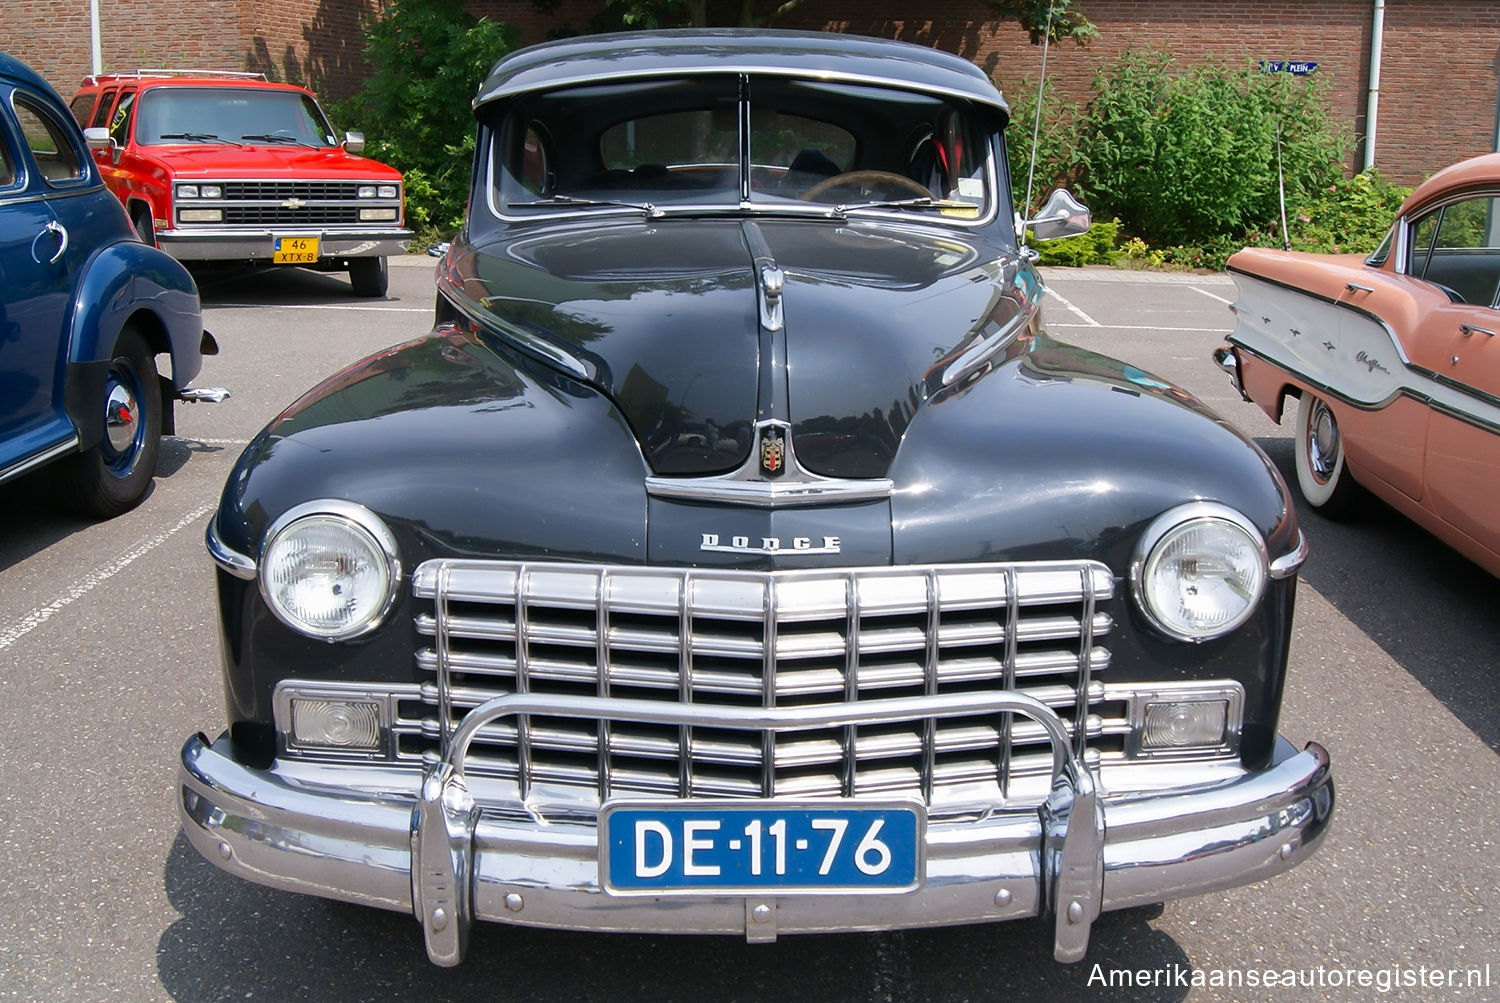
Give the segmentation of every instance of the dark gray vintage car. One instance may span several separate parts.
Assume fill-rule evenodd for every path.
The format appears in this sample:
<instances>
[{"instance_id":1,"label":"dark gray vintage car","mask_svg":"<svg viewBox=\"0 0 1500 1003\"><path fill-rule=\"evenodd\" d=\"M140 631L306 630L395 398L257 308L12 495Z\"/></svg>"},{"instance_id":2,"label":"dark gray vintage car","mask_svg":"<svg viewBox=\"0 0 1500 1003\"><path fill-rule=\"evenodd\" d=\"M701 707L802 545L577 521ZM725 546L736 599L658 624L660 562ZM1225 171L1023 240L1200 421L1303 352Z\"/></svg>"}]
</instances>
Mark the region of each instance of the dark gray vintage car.
<instances>
[{"instance_id":1,"label":"dark gray vintage car","mask_svg":"<svg viewBox=\"0 0 1500 1003\"><path fill-rule=\"evenodd\" d=\"M544 45L502 59L479 90L470 219L437 268L437 326L428 334L354 365L306 394L256 437L235 467L207 536L217 571L229 729L182 749L179 808L187 837L213 863L258 883L413 913L435 963L458 963L473 919L573 929L741 934L884 929L1053 916L1058 959L1081 959L1098 913L1264 879L1307 858L1325 833L1334 805L1329 759L1317 744L1299 752L1276 734L1302 539L1283 482L1259 449L1189 396L1124 364L1051 341L1039 319L1043 288L1017 230L1003 144L1008 108L983 73L960 58L898 43L826 34L705 32L590 37ZM1079 231L1087 214L1061 194L1032 222L1039 238Z\"/></svg>"}]
</instances>

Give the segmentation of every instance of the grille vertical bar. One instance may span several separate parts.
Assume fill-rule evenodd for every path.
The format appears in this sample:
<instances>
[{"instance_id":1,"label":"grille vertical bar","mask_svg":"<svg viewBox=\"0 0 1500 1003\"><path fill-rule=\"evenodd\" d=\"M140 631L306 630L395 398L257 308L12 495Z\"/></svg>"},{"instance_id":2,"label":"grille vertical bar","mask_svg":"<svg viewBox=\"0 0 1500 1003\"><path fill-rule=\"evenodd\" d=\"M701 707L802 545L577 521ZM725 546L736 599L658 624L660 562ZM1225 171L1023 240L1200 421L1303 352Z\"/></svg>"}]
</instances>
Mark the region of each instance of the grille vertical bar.
<instances>
[{"instance_id":1,"label":"grille vertical bar","mask_svg":"<svg viewBox=\"0 0 1500 1003\"><path fill-rule=\"evenodd\" d=\"M844 580L846 612L845 623L844 696L846 702L855 702L859 695L860 625L860 600L857 574L850 572ZM857 774L857 751L858 729L856 724L846 725L842 738L843 748L842 796L852 797L856 794Z\"/></svg>"},{"instance_id":2,"label":"grille vertical bar","mask_svg":"<svg viewBox=\"0 0 1500 1003\"><path fill-rule=\"evenodd\" d=\"M778 614L776 602L776 580L768 577L763 584L764 619L762 669L762 705L770 709L776 706L777 676ZM762 763L761 776L761 797L774 798L776 790L776 734L767 729L761 736Z\"/></svg>"},{"instance_id":3,"label":"grille vertical bar","mask_svg":"<svg viewBox=\"0 0 1500 1003\"><path fill-rule=\"evenodd\" d=\"M600 568L597 581L595 599L595 657L597 666L608 666L611 662L610 643L610 607L608 601L610 582L609 568ZM610 723L608 719L601 718L596 721L597 746L596 755L598 778L598 791L601 802L607 800L611 795ZM596 692L599 697L607 699L610 695L611 677L608 671L599 671L596 680Z\"/></svg>"},{"instance_id":4,"label":"grille vertical bar","mask_svg":"<svg viewBox=\"0 0 1500 1003\"><path fill-rule=\"evenodd\" d=\"M1015 671L1018 646L1018 627L1020 610L1017 577L1015 567L1007 567L1004 572L1006 609L1007 613L1002 682L1002 689L1009 691L1015 689ZM1008 797L1010 792L1010 765L1013 752L1012 744L1013 714L1007 713L1001 715L999 726L999 774L1002 797Z\"/></svg>"},{"instance_id":5,"label":"grille vertical bar","mask_svg":"<svg viewBox=\"0 0 1500 1003\"><path fill-rule=\"evenodd\" d=\"M686 705L693 702L692 684L693 674L692 623L692 600L694 584L693 576L689 573L684 575L679 585L678 676L679 700ZM689 797L693 794L692 777L692 752L693 732L691 726L683 725L678 728L679 755L678 790L680 797ZM606 668L601 674L609 675Z\"/></svg>"},{"instance_id":6,"label":"grille vertical bar","mask_svg":"<svg viewBox=\"0 0 1500 1003\"><path fill-rule=\"evenodd\" d=\"M530 569L523 565L515 576L513 604L515 632L515 682L516 692L524 694L530 692L529 665L528 594L527 586L530 578ZM530 718L526 715L519 715L516 720L517 739L518 779L522 801L529 797L532 772L531 767Z\"/></svg>"},{"instance_id":7,"label":"grille vertical bar","mask_svg":"<svg viewBox=\"0 0 1500 1003\"><path fill-rule=\"evenodd\" d=\"M1091 577L1086 570L1081 573L1081 588L1082 608L1080 618L1079 657L1079 676L1075 709L1075 752L1081 762L1087 749L1087 722L1091 676L1091 654L1093 646L1093 620L1095 609L1094 591Z\"/></svg>"}]
</instances>

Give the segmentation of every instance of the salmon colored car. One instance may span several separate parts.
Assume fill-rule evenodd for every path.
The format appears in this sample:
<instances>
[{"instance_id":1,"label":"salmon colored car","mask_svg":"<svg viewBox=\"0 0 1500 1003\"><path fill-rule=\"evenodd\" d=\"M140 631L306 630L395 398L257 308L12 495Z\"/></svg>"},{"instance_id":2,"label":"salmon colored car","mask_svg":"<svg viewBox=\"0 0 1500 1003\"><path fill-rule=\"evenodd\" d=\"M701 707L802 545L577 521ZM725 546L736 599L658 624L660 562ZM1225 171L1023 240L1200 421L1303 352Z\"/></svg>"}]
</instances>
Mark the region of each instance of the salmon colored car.
<instances>
[{"instance_id":1,"label":"salmon colored car","mask_svg":"<svg viewBox=\"0 0 1500 1003\"><path fill-rule=\"evenodd\" d=\"M1367 258L1247 248L1232 256L1227 265L1238 286L1236 330L1215 356L1245 396L1278 422L1295 397L1295 460L1298 486L1310 506L1332 517L1348 514L1368 490L1492 573L1500 576L1500 271L1500 153L1469 159L1439 172L1414 190L1379 248Z\"/></svg>"}]
</instances>

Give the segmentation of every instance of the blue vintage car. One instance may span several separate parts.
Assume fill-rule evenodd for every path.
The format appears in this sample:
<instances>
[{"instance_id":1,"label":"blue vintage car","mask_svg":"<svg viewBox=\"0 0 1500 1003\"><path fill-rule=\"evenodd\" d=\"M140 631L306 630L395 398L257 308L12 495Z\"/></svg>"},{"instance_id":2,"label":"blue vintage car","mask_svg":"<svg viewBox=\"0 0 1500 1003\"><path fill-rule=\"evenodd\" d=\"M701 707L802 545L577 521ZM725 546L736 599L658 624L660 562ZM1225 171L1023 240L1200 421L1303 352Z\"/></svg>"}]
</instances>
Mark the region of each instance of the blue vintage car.
<instances>
[{"instance_id":1,"label":"blue vintage car","mask_svg":"<svg viewBox=\"0 0 1500 1003\"><path fill-rule=\"evenodd\" d=\"M182 266L165 254L140 242L118 201L106 188L75 121L56 92L31 69L0 52L0 483L49 464L66 503L88 514L109 517L136 506L151 486L161 435L174 431L172 400L220 400L228 393L216 388L190 388L205 355L218 349L203 327L195 284Z\"/></svg>"}]
</instances>

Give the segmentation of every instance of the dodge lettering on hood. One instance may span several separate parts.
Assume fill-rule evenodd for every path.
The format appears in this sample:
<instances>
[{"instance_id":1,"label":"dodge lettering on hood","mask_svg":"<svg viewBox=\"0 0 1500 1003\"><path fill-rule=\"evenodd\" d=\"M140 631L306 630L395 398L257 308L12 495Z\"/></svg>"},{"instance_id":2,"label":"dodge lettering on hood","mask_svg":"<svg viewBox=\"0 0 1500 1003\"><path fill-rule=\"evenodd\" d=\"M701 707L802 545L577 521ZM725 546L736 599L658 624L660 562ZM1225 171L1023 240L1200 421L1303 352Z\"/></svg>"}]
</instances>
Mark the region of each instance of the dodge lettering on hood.
<instances>
[{"instance_id":1,"label":"dodge lettering on hood","mask_svg":"<svg viewBox=\"0 0 1500 1003\"><path fill-rule=\"evenodd\" d=\"M480 87L469 219L438 265L434 330L343 370L292 404L249 444L229 479L206 540L216 565L228 724L221 737L192 736L182 748L178 802L186 836L213 863L254 882L413 914L434 963L458 964L474 920L585 930L737 934L759 942L787 933L891 929L1045 916L1058 960L1082 959L1099 913L1265 879L1306 859L1327 832L1335 793L1325 750L1277 736L1298 568L1307 552L1284 483L1259 449L1188 394L1122 363L1051 340L1040 317L1043 287L1024 241L1082 233L1088 211L1060 191L1029 221L1014 214L1004 144L1008 108L985 74L963 59L907 44L828 34L703 31L599 36L550 43L502 58Z\"/></svg>"}]
</instances>

